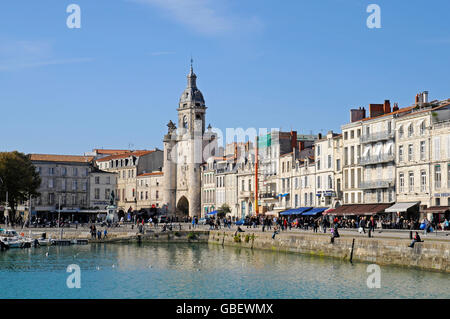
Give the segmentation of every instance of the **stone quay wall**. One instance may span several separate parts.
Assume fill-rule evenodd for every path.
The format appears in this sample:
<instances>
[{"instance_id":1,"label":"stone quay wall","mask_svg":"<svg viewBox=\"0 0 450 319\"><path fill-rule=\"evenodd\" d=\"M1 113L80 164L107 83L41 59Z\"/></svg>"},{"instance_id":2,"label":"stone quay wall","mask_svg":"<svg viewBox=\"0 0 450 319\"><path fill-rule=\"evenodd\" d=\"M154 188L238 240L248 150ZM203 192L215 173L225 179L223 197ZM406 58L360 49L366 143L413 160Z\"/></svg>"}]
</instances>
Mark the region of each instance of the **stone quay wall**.
<instances>
[{"instance_id":1,"label":"stone quay wall","mask_svg":"<svg viewBox=\"0 0 450 319\"><path fill-rule=\"evenodd\" d=\"M253 232L249 229L235 236L235 231L223 230L178 230L163 232L146 230L145 234L137 234L135 230L109 231L107 239L92 240L89 231L70 229L64 229L62 239L88 239L90 243L99 242L145 242L164 243L175 242L206 243L238 247L296 253L337 258L343 260L370 263L381 265L390 265L437 271L450 273L450 242L446 241L432 240L425 238L425 242L415 244L414 248L409 248L410 240L397 238L375 238L344 236L339 238L335 238L332 244L330 234L314 233L279 233L272 239L273 232ZM60 231L46 229L47 238L60 239Z\"/></svg>"},{"instance_id":2,"label":"stone quay wall","mask_svg":"<svg viewBox=\"0 0 450 319\"><path fill-rule=\"evenodd\" d=\"M427 241L415 244L414 248L408 247L411 241L404 239L345 237L335 238L331 244L331 236L326 234L293 234L285 233L278 234L272 240L272 232L243 232L235 236L235 232L225 231L211 231L209 237L209 243L254 249L260 249L338 258L342 260L364 262L380 265L390 265L444 272L450 272L450 243L443 241Z\"/></svg>"}]
</instances>

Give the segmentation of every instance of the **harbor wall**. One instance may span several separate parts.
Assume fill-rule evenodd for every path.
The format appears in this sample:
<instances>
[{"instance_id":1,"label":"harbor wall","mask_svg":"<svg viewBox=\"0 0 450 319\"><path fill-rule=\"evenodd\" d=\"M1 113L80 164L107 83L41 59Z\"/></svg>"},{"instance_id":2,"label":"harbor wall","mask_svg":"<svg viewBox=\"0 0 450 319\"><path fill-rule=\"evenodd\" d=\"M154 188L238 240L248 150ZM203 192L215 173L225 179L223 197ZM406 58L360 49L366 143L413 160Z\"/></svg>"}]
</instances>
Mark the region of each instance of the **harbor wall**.
<instances>
[{"instance_id":1,"label":"harbor wall","mask_svg":"<svg viewBox=\"0 0 450 319\"><path fill-rule=\"evenodd\" d=\"M234 232L226 231L212 231L209 236L209 243L230 246L305 254L338 258L347 261L354 261L372 263L379 265L391 265L450 273L450 243L437 241L427 241L415 244L414 248L408 247L411 241L402 239L347 237L335 238L332 244L330 235L317 233L313 234L277 234L273 240L272 233L250 232L241 233L236 236Z\"/></svg>"},{"instance_id":2,"label":"harbor wall","mask_svg":"<svg viewBox=\"0 0 450 319\"><path fill-rule=\"evenodd\" d=\"M148 231L144 234L138 234L134 231L110 231L106 239L98 240L92 240L89 231L82 231L73 229L64 229L62 239L87 239L91 242L147 242L160 243L179 242L206 243L246 248L305 254L318 256L338 258L342 260L372 263L380 265L391 265L450 273L450 242L434 240L425 240L425 242L415 244L414 248L409 248L410 240L395 238L374 238L346 236L334 239L333 244L329 234L315 233L279 233L272 240L272 232L254 232L248 231L240 233L236 236L234 231L220 230L209 231L205 230L185 230L166 232L160 232ZM47 238L60 239L60 230L46 230Z\"/></svg>"}]
</instances>

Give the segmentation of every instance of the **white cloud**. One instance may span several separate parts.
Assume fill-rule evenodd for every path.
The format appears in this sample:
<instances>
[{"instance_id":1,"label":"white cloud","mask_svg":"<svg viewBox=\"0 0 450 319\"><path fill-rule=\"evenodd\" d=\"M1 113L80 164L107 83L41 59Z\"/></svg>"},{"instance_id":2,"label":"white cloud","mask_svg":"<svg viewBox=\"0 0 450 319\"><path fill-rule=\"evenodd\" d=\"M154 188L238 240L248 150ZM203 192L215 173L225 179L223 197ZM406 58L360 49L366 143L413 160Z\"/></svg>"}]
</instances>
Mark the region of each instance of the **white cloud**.
<instances>
[{"instance_id":1,"label":"white cloud","mask_svg":"<svg viewBox=\"0 0 450 319\"><path fill-rule=\"evenodd\" d=\"M78 63L90 62L94 60L91 58L74 58L72 59L57 59L53 60L31 61L27 61L29 62L24 61L20 62L21 61L12 61L5 63L0 63L0 71L14 70L28 68L33 68L46 66L53 65L58 65Z\"/></svg>"},{"instance_id":2,"label":"white cloud","mask_svg":"<svg viewBox=\"0 0 450 319\"><path fill-rule=\"evenodd\" d=\"M227 14L223 6L223 1L217 0L128 0L130 1L148 5L161 9L171 18L179 23L188 27L199 33L207 35L214 35L227 33L231 31L260 28L262 24L258 17L241 18L231 14Z\"/></svg>"},{"instance_id":3,"label":"white cloud","mask_svg":"<svg viewBox=\"0 0 450 319\"><path fill-rule=\"evenodd\" d=\"M2 39L0 46L0 71L15 70L20 69L42 67L52 65L58 65L89 62L93 61L93 58L60 58L54 57L51 43L44 41L16 41L6 40Z\"/></svg>"}]
</instances>

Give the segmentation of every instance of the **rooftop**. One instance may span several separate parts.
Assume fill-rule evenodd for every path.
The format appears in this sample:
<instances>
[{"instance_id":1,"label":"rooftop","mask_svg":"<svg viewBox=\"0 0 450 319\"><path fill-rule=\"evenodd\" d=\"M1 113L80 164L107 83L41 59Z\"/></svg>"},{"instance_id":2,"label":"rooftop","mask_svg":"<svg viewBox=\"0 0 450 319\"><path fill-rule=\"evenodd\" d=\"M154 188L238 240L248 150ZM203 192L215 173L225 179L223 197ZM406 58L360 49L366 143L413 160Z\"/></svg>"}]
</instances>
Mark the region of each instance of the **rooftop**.
<instances>
[{"instance_id":1,"label":"rooftop","mask_svg":"<svg viewBox=\"0 0 450 319\"><path fill-rule=\"evenodd\" d=\"M61 162L82 163L88 163L90 162L95 158L91 156L67 155L63 155L43 154L30 154L29 156L31 161L57 162Z\"/></svg>"},{"instance_id":2,"label":"rooftop","mask_svg":"<svg viewBox=\"0 0 450 319\"><path fill-rule=\"evenodd\" d=\"M155 150L141 150L137 151L129 151L125 153L112 155L102 158L97 160L97 162L105 162L111 160L121 159L126 158L132 156L138 157L142 156L155 152Z\"/></svg>"}]
</instances>

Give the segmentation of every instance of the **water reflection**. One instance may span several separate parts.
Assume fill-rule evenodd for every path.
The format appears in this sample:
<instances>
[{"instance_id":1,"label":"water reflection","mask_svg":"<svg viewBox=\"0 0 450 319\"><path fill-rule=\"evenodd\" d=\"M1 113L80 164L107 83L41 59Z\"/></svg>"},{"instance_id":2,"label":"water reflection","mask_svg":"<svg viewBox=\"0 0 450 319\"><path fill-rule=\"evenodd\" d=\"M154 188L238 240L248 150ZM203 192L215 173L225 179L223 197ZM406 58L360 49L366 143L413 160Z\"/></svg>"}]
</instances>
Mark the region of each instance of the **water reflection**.
<instances>
[{"instance_id":1,"label":"water reflection","mask_svg":"<svg viewBox=\"0 0 450 319\"><path fill-rule=\"evenodd\" d=\"M57 247L43 247L38 249L12 250L0 254L0 281L2 285L0 297L5 298L382 298L450 298L449 286L450 282L448 274L436 273L392 267L382 267L381 289L368 289L366 283L367 277L366 264L350 263L331 258L306 256L289 253L253 250L242 248L223 247L219 245L191 244L171 244L94 244L83 246ZM78 264L82 272L82 289L68 289L65 284L67 276L66 269L69 264Z\"/></svg>"}]
</instances>

